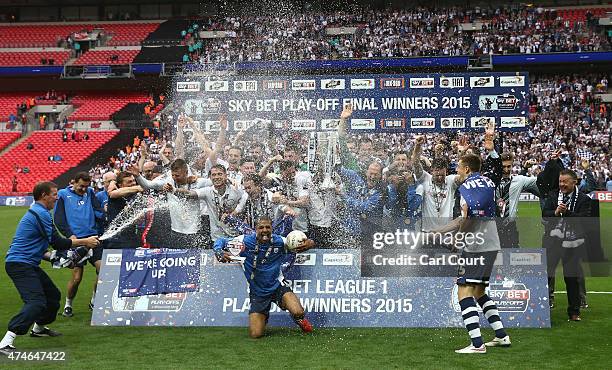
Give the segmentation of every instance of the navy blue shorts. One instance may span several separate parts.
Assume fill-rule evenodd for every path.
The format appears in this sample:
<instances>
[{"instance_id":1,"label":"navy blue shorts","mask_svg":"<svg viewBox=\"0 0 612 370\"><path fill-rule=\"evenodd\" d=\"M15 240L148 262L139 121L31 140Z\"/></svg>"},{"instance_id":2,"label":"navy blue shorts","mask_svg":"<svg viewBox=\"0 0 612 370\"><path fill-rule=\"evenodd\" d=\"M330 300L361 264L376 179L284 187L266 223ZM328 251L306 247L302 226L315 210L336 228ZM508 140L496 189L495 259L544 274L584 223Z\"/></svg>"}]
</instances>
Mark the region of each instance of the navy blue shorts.
<instances>
[{"instance_id":1,"label":"navy blue shorts","mask_svg":"<svg viewBox=\"0 0 612 370\"><path fill-rule=\"evenodd\" d=\"M250 307L249 314L254 313L258 313L263 314L267 317L269 316L269 312L271 308L271 303L273 302L279 307L284 310L287 310L282 304L282 297L287 293L292 292L291 288L286 286L280 285L272 294L263 297L250 294Z\"/></svg>"},{"instance_id":2,"label":"navy blue shorts","mask_svg":"<svg viewBox=\"0 0 612 370\"><path fill-rule=\"evenodd\" d=\"M475 284L488 286L494 264L498 251L480 252L473 253L463 250L460 258L465 258L471 261L481 261L485 262L481 264L480 263L474 264L467 263L459 266L457 282L458 285ZM482 261L477 259L483 257Z\"/></svg>"},{"instance_id":3,"label":"navy blue shorts","mask_svg":"<svg viewBox=\"0 0 612 370\"><path fill-rule=\"evenodd\" d=\"M93 248L93 254L89 259L88 261L94 266L95 266L95 262L100 261L102 258L104 249L102 244L95 248Z\"/></svg>"}]
</instances>

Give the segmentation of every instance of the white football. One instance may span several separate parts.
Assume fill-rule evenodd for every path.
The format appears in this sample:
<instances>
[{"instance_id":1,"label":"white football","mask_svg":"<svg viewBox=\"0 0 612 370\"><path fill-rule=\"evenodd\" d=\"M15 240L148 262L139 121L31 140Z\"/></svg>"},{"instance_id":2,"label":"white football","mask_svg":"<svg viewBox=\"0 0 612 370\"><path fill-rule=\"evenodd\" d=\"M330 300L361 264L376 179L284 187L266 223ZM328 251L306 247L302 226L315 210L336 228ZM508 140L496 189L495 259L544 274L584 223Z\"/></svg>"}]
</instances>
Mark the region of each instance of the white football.
<instances>
[{"instance_id":1,"label":"white football","mask_svg":"<svg viewBox=\"0 0 612 370\"><path fill-rule=\"evenodd\" d=\"M294 230L287 235L286 240L286 248L290 251L294 251L303 241L307 239L307 237L305 233L301 231L295 230Z\"/></svg>"}]
</instances>

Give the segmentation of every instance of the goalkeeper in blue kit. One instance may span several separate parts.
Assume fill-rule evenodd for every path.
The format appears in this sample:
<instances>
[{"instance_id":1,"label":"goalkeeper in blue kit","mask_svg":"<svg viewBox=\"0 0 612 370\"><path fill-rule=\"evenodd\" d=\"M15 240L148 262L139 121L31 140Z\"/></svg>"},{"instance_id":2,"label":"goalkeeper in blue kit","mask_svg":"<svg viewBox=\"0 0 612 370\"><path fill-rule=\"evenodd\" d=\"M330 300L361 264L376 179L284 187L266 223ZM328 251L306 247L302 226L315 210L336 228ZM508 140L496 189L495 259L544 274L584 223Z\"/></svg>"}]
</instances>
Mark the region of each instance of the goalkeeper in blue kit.
<instances>
[{"instance_id":1,"label":"goalkeeper in blue kit","mask_svg":"<svg viewBox=\"0 0 612 370\"><path fill-rule=\"evenodd\" d=\"M244 243L239 256L244 258L243 265L245 276L249 285L250 306L249 315L249 336L253 338L259 338L263 336L272 302L284 310L288 311L298 326L306 333L312 332L312 325L304 316L304 310L298 298L284 281L281 268L287 253L285 238L272 233L272 220L268 217L264 216L259 218L256 224L255 234L241 235L235 238L218 238L213 247L218 260L222 262L231 262L234 256L227 248L230 241L238 241ZM313 240L307 239L300 244L294 251L301 252L311 249L314 245Z\"/></svg>"}]
</instances>

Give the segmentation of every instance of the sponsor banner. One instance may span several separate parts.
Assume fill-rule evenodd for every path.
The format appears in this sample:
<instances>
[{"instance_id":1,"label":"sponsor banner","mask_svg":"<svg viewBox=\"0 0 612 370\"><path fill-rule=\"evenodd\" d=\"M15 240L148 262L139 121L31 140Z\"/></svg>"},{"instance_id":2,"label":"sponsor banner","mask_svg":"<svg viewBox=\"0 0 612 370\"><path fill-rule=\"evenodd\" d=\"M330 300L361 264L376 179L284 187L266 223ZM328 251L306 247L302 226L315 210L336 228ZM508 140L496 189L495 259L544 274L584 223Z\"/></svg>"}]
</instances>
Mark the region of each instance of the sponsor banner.
<instances>
[{"instance_id":1,"label":"sponsor banner","mask_svg":"<svg viewBox=\"0 0 612 370\"><path fill-rule=\"evenodd\" d=\"M240 120L238 121L234 121L234 130L237 131L242 131L246 130L254 125L254 121L252 120L246 120L244 121Z\"/></svg>"},{"instance_id":2,"label":"sponsor banner","mask_svg":"<svg viewBox=\"0 0 612 370\"><path fill-rule=\"evenodd\" d=\"M316 90L316 81L314 80L292 80L291 83L291 89L296 91L305 90L309 91Z\"/></svg>"},{"instance_id":3,"label":"sponsor banner","mask_svg":"<svg viewBox=\"0 0 612 370\"><path fill-rule=\"evenodd\" d=\"M429 78L410 78L410 88L417 89L430 89L435 87L435 78L431 78L427 77Z\"/></svg>"},{"instance_id":4,"label":"sponsor banner","mask_svg":"<svg viewBox=\"0 0 612 370\"><path fill-rule=\"evenodd\" d=\"M612 202L612 191L596 191L589 194L589 195L592 199L596 199L600 202Z\"/></svg>"},{"instance_id":5,"label":"sponsor banner","mask_svg":"<svg viewBox=\"0 0 612 370\"><path fill-rule=\"evenodd\" d=\"M495 110L515 110L518 104L518 100L515 95L509 94L504 94L502 95L483 95L479 96L479 109L488 111Z\"/></svg>"},{"instance_id":6,"label":"sponsor banner","mask_svg":"<svg viewBox=\"0 0 612 370\"><path fill-rule=\"evenodd\" d=\"M500 120L500 126L503 128L509 128L526 127L527 123L527 118L525 117L520 116L518 117L501 117Z\"/></svg>"},{"instance_id":7,"label":"sponsor banner","mask_svg":"<svg viewBox=\"0 0 612 370\"><path fill-rule=\"evenodd\" d=\"M224 81L218 80L220 81L205 81L205 91L210 92L225 92L229 91L229 83L228 81Z\"/></svg>"},{"instance_id":8,"label":"sponsor banner","mask_svg":"<svg viewBox=\"0 0 612 370\"><path fill-rule=\"evenodd\" d=\"M272 124L275 129L282 130L289 129L289 125L287 120L272 120Z\"/></svg>"},{"instance_id":9,"label":"sponsor banner","mask_svg":"<svg viewBox=\"0 0 612 370\"><path fill-rule=\"evenodd\" d=\"M333 249L329 250L312 250L296 256L296 262L284 274L285 279L299 298L307 313L307 317L315 327L463 327L456 291L455 279L451 277L416 277L368 278L360 276L360 250ZM103 326L247 326L250 302L243 270L239 264L219 264L211 250L200 250L197 264L201 271L198 277L200 288L192 292L174 293L133 297L121 297L119 293L122 278L120 265L106 263L120 259L123 251L105 249L91 325ZM487 292L497 305L501 319L513 327L550 327L545 253L540 249L511 249L501 251L493 271ZM268 325L291 327L295 326L289 314L272 305ZM480 315L481 324L486 325L486 319ZM511 258L512 253L520 256Z\"/></svg>"},{"instance_id":10,"label":"sponsor banner","mask_svg":"<svg viewBox=\"0 0 612 370\"><path fill-rule=\"evenodd\" d=\"M220 131L220 122L218 121L205 121L204 124L205 130L209 132L215 132Z\"/></svg>"},{"instance_id":11,"label":"sponsor banner","mask_svg":"<svg viewBox=\"0 0 612 370\"><path fill-rule=\"evenodd\" d=\"M523 131L528 129L529 95L528 75L524 73L490 72L486 73L446 73L317 75L301 76L225 76L223 80L209 81L202 78L200 91L178 93L185 112L198 121L217 120L220 114L226 115L228 121L237 122L251 120L255 118L271 121L298 119L318 122L314 130L332 130L324 122L333 124L330 120L339 117L343 107L349 104L353 107L352 119L365 120L353 125L347 125L347 129L362 132L406 132L458 130L480 130L484 123L478 120L483 117L493 117L500 131ZM505 84L510 84L510 78L522 77L525 86L501 86L499 82L501 77ZM428 121L410 120L413 118L430 118L435 122L433 128ZM276 129L293 129L291 124ZM229 132L235 128L230 124ZM298 125L297 130L306 129Z\"/></svg>"},{"instance_id":12,"label":"sponsor banner","mask_svg":"<svg viewBox=\"0 0 612 370\"><path fill-rule=\"evenodd\" d=\"M339 119L325 119L321 120L321 129L324 130L337 130L339 125L340 121Z\"/></svg>"},{"instance_id":13,"label":"sponsor banner","mask_svg":"<svg viewBox=\"0 0 612 370\"><path fill-rule=\"evenodd\" d=\"M405 128L406 124L406 119L402 118L389 118L387 119L382 119L381 122L381 128L386 129L398 130L402 130Z\"/></svg>"},{"instance_id":14,"label":"sponsor banner","mask_svg":"<svg viewBox=\"0 0 612 370\"><path fill-rule=\"evenodd\" d=\"M375 128L375 119L351 119L350 121L350 125L351 129L356 130L371 130Z\"/></svg>"},{"instance_id":15,"label":"sponsor banner","mask_svg":"<svg viewBox=\"0 0 612 370\"><path fill-rule=\"evenodd\" d=\"M328 266L352 266L354 262L353 258L353 254L349 253L324 253L322 259L322 264Z\"/></svg>"},{"instance_id":16,"label":"sponsor banner","mask_svg":"<svg viewBox=\"0 0 612 370\"><path fill-rule=\"evenodd\" d=\"M267 81L263 81L263 86L264 90L286 90L287 88L287 81L285 80L265 80Z\"/></svg>"},{"instance_id":17,"label":"sponsor banner","mask_svg":"<svg viewBox=\"0 0 612 370\"><path fill-rule=\"evenodd\" d=\"M526 82L525 81L525 76L518 75L516 76L500 76L499 79L499 83L500 87L524 87Z\"/></svg>"},{"instance_id":18,"label":"sponsor banner","mask_svg":"<svg viewBox=\"0 0 612 370\"><path fill-rule=\"evenodd\" d=\"M364 90L375 89L376 83L375 84L375 79L371 78L359 78L355 79L351 79L350 81L351 85L350 86L351 90Z\"/></svg>"},{"instance_id":19,"label":"sponsor banner","mask_svg":"<svg viewBox=\"0 0 612 370\"><path fill-rule=\"evenodd\" d=\"M321 79L320 82L320 86L322 90L344 90L345 88L345 79Z\"/></svg>"},{"instance_id":20,"label":"sponsor banner","mask_svg":"<svg viewBox=\"0 0 612 370\"><path fill-rule=\"evenodd\" d=\"M465 78L463 77L440 77L439 80L439 87L442 88L450 88L454 89L459 88L464 88L465 86Z\"/></svg>"},{"instance_id":21,"label":"sponsor banner","mask_svg":"<svg viewBox=\"0 0 612 370\"><path fill-rule=\"evenodd\" d=\"M193 82L177 82L177 86L176 91L179 92L199 92L201 89L201 84L198 80Z\"/></svg>"},{"instance_id":22,"label":"sponsor banner","mask_svg":"<svg viewBox=\"0 0 612 370\"><path fill-rule=\"evenodd\" d=\"M122 250L120 265L119 292L119 297L133 297L145 295L198 291L200 279L200 252L196 249L126 249Z\"/></svg>"},{"instance_id":23,"label":"sponsor banner","mask_svg":"<svg viewBox=\"0 0 612 370\"><path fill-rule=\"evenodd\" d=\"M239 92L248 92L257 91L258 89L258 81L252 80L248 81L234 81L233 85L234 91Z\"/></svg>"},{"instance_id":24,"label":"sponsor banner","mask_svg":"<svg viewBox=\"0 0 612 370\"><path fill-rule=\"evenodd\" d=\"M33 196L0 196L0 206L29 206L33 204L34 200Z\"/></svg>"},{"instance_id":25,"label":"sponsor banner","mask_svg":"<svg viewBox=\"0 0 612 370\"><path fill-rule=\"evenodd\" d=\"M317 255L314 253L301 253L297 254L293 263L294 265L307 266L314 266L316 263L316 259Z\"/></svg>"},{"instance_id":26,"label":"sponsor banner","mask_svg":"<svg viewBox=\"0 0 612 370\"><path fill-rule=\"evenodd\" d=\"M494 76L473 76L475 77L470 77L470 87L473 88L488 88L495 87L495 81Z\"/></svg>"},{"instance_id":27,"label":"sponsor banner","mask_svg":"<svg viewBox=\"0 0 612 370\"><path fill-rule=\"evenodd\" d=\"M510 253L510 265L541 265L542 261L542 255L539 253Z\"/></svg>"},{"instance_id":28,"label":"sponsor banner","mask_svg":"<svg viewBox=\"0 0 612 370\"><path fill-rule=\"evenodd\" d=\"M471 120L471 127L474 128L486 128L486 126L490 123L496 124L495 123L495 117L472 117Z\"/></svg>"},{"instance_id":29,"label":"sponsor banner","mask_svg":"<svg viewBox=\"0 0 612 370\"><path fill-rule=\"evenodd\" d=\"M405 88L405 80L402 76L401 78L381 78L380 81L380 85L381 89L401 89Z\"/></svg>"},{"instance_id":30,"label":"sponsor banner","mask_svg":"<svg viewBox=\"0 0 612 370\"><path fill-rule=\"evenodd\" d=\"M465 122L465 118L461 117L446 117L441 119L441 128L444 129L461 129L465 128L466 124Z\"/></svg>"},{"instance_id":31,"label":"sponsor banner","mask_svg":"<svg viewBox=\"0 0 612 370\"><path fill-rule=\"evenodd\" d=\"M312 130L316 130L316 120L292 120L292 124L291 128L294 130L299 131L307 130L308 131Z\"/></svg>"},{"instance_id":32,"label":"sponsor banner","mask_svg":"<svg viewBox=\"0 0 612 370\"><path fill-rule=\"evenodd\" d=\"M207 98L203 99L189 99L185 101L185 110L186 114L193 117L199 115L215 113L219 113L221 109L221 101L216 98Z\"/></svg>"},{"instance_id":33,"label":"sponsor banner","mask_svg":"<svg viewBox=\"0 0 612 370\"><path fill-rule=\"evenodd\" d=\"M428 129L434 129L435 127L435 119L433 118L411 118L410 120L410 124L411 128Z\"/></svg>"},{"instance_id":34,"label":"sponsor banner","mask_svg":"<svg viewBox=\"0 0 612 370\"><path fill-rule=\"evenodd\" d=\"M539 203L539 198L536 196L530 193L521 193L519 197L519 200L522 201L538 201Z\"/></svg>"}]
</instances>

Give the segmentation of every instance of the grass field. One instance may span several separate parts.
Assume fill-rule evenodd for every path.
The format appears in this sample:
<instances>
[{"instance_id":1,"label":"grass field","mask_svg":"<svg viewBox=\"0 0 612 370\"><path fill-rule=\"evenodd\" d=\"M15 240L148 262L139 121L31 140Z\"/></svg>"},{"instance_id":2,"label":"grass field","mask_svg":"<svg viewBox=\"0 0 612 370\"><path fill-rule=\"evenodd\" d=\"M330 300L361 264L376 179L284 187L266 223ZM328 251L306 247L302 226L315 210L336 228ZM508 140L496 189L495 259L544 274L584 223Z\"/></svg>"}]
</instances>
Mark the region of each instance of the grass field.
<instances>
[{"instance_id":1,"label":"grass field","mask_svg":"<svg viewBox=\"0 0 612 370\"><path fill-rule=\"evenodd\" d=\"M490 349L485 356L457 356L452 350L465 346L469 341L465 329L317 329L313 335L302 335L295 329L271 329L268 336L259 340L248 339L246 328L188 328L90 327L90 312L87 308L94 276L93 270L90 266L86 271L81 290L74 303L75 317L68 319L60 316L52 327L65 335L58 338L41 338L19 337L15 343L21 351L66 351L67 360L61 363L0 362L0 368L90 368L94 369L143 368L181 368L332 368L353 369L406 368L475 368L602 369L611 368L612 332L612 294L589 294L590 307L583 312L583 322L566 322L565 295L558 294L558 304L552 313L552 329L517 329L509 331L514 345L507 349ZM5 325L23 304L2 265L0 269L0 335L4 335ZM18 222L27 208L0 207L0 254L5 255ZM539 248L540 225L537 219L539 208L537 203L522 203L520 209L521 216L533 217L521 235L522 244ZM612 207L602 208L602 240L609 245L612 238ZM43 268L47 270L64 296L70 269L51 270L48 263L43 263ZM587 278L587 290L612 292L612 277ZM493 336L491 329L483 329L485 339ZM558 282L557 290L564 290L562 277ZM606 256L611 256L609 248Z\"/></svg>"}]
</instances>

